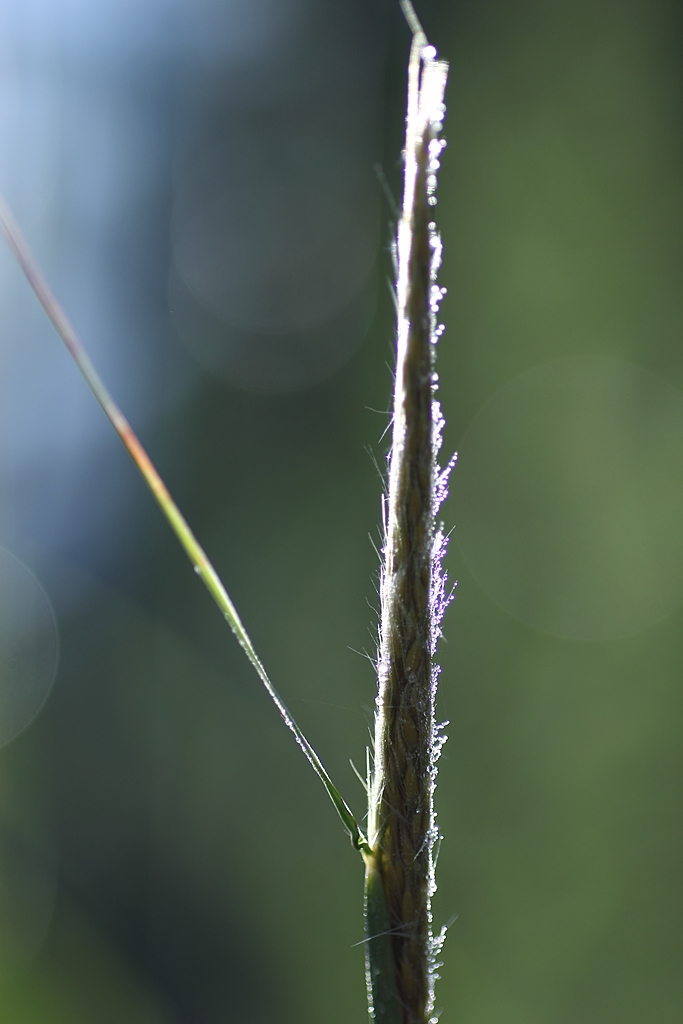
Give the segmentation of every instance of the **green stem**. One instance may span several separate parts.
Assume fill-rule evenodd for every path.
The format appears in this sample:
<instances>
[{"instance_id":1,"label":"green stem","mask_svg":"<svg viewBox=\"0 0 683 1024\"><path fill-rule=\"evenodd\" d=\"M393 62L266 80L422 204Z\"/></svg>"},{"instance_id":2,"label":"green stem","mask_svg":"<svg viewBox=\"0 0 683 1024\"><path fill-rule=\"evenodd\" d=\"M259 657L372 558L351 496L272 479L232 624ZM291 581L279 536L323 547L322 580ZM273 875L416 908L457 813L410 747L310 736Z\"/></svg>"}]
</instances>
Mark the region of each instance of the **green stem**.
<instances>
[{"instance_id":1,"label":"green stem","mask_svg":"<svg viewBox=\"0 0 683 1024\"><path fill-rule=\"evenodd\" d=\"M133 430L100 378L66 314L60 306L36 262L24 237L4 199L0 195L0 227L34 293L87 383L138 469L197 573L227 622L296 741L323 784L355 848L362 853L367 850L367 843L350 809L331 780L319 757L295 721L273 685L256 653L252 642L224 585Z\"/></svg>"}]
</instances>

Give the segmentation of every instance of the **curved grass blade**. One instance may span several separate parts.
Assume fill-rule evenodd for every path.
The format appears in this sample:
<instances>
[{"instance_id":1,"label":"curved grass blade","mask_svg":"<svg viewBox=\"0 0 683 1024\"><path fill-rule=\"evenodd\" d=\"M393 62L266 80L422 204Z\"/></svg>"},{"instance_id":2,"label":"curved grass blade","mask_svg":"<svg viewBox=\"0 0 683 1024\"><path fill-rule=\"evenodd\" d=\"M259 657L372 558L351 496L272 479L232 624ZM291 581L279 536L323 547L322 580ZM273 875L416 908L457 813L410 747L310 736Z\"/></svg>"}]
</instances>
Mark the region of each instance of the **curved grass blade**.
<instances>
[{"instance_id":1,"label":"curved grass blade","mask_svg":"<svg viewBox=\"0 0 683 1024\"><path fill-rule=\"evenodd\" d=\"M229 625L279 712L282 719L293 734L299 746L323 784L356 850L362 853L367 850L367 844L352 812L332 782L318 755L297 724L273 685L255 651L253 644L224 585L133 430L103 383L81 343L70 321L54 296L6 202L0 196L0 228L35 295L145 481L193 566Z\"/></svg>"}]
</instances>

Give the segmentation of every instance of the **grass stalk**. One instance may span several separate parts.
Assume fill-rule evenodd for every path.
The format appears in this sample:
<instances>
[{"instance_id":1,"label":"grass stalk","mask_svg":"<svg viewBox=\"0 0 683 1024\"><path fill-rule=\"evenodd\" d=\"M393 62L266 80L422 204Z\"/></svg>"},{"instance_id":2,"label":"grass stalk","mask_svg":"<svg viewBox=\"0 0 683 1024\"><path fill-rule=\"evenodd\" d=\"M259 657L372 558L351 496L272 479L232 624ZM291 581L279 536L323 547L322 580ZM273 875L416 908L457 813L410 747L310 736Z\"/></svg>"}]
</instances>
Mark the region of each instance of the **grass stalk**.
<instances>
[{"instance_id":1,"label":"grass stalk","mask_svg":"<svg viewBox=\"0 0 683 1024\"><path fill-rule=\"evenodd\" d=\"M409 2L401 3L413 33L409 71L403 205L397 240L397 356L388 493L385 505L385 539L380 591L381 602L374 771L369 790L369 843L372 854L366 858L366 969L371 1018L390 1024L425 1024L433 1012L436 962L443 936L432 936L430 900L434 890L434 850L437 837L434 806L436 763L443 740L435 718L435 696L438 671L433 660L445 603L445 580L440 566L446 542L436 520L450 466L442 473L437 465L442 419L435 393L434 354L438 332L436 314L442 293L435 283L442 246L433 221L434 191L442 143L438 137L444 113L443 100L448 68L429 44Z\"/></svg>"}]
</instances>

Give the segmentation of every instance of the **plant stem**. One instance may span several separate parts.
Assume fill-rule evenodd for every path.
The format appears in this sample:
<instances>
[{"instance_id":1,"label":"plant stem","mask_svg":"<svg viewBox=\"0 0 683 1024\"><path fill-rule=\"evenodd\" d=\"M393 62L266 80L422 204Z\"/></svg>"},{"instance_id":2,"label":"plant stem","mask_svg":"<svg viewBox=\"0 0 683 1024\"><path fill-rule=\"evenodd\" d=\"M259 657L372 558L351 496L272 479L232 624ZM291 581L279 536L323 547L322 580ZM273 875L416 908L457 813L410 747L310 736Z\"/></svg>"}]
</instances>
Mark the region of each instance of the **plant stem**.
<instances>
[{"instance_id":1,"label":"plant stem","mask_svg":"<svg viewBox=\"0 0 683 1024\"><path fill-rule=\"evenodd\" d=\"M368 839L373 856L366 858L366 925L367 972L371 1018L390 1024L423 1024L432 1013L436 954L443 939L432 938L430 901L434 888L433 852L437 834L433 801L437 760L442 740L435 719L436 669L432 662L445 602L441 559L445 542L434 518L447 484L436 463L442 419L434 394L436 383L433 367L437 330L435 313L442 293L434 283L442 248L432 220L436 169L442 144L437 137L441 124L448 65L436 59L410 5L402 3L413 34L409 73L403 212L398 231L397 356L383 565L380 591L381 607L374 773L370 790ZM394 977L385 977L390 953ZM383 918L387 926L377 932Z\"/></svg>"},{"instance_id":2,"label":"plant stem","mask_svg":"<svg viewBox=\"0 0 683 1024\"><path fill-rule=\"evenodd\" d=\"M298 726L270 680L232 601L220 578L130 425L103 383L81 343L70 321L59 304L36 262L24 237L4 199L0 196L0 228L38 300L141 474L197 573L227 622L277 708L282 719L294 735L299 746L323 784L349 835L354 848L362 852L366 847L366 842L350 809L334 785L316 752Z\"/></svg>"}]
</instances>

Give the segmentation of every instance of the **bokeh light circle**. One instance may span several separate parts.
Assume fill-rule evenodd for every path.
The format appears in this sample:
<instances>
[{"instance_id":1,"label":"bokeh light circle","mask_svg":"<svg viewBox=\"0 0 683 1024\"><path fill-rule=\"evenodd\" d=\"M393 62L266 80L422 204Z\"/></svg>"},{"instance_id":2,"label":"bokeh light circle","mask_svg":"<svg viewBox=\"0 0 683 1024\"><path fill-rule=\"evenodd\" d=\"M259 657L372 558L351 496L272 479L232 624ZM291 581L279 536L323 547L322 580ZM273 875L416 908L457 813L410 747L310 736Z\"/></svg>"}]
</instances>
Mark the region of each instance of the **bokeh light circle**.
<instances>
[{"instance_id":1,"label":"bokeh light circle","mask_svg":"<svg viewBox=\"0 0 683 1024\"><path fill-rule=\"evenodd\" d=\"M0 828L0 984L10 982L38 955L46 937L53 914L56 894L56 879L53 865L45 863L39 852L20 835L13 832L4 824Z\"/></svg>"},{"instance_id":2,"label":"bokeh light circle","mask_svg":"<svg viewBox=\"0 0 683 1024\"><path fill-rule=\"evenodd\" d=\"M604 639L643 629L669 614L683 600L683 396L656 375L613 357L569 357L535 368L507 384L480 410L463 439L454 480L456 536L468 567L486 593L516 617L548 633L580 640Z\"/></svg>"},{"instance_id":3,"label":"bokeh light circle","mask_svg":"<svg viewBox=\"0 0 683 1024\"><path fill-rule=\"evenodd\" d=\"M49 599L35 577L21 561L4 549L0 547L0 744L4 744L19 734L33 719L47 698L55 676L58 658L58 635L55 617Z\"/></svg>"}]
</instances>

